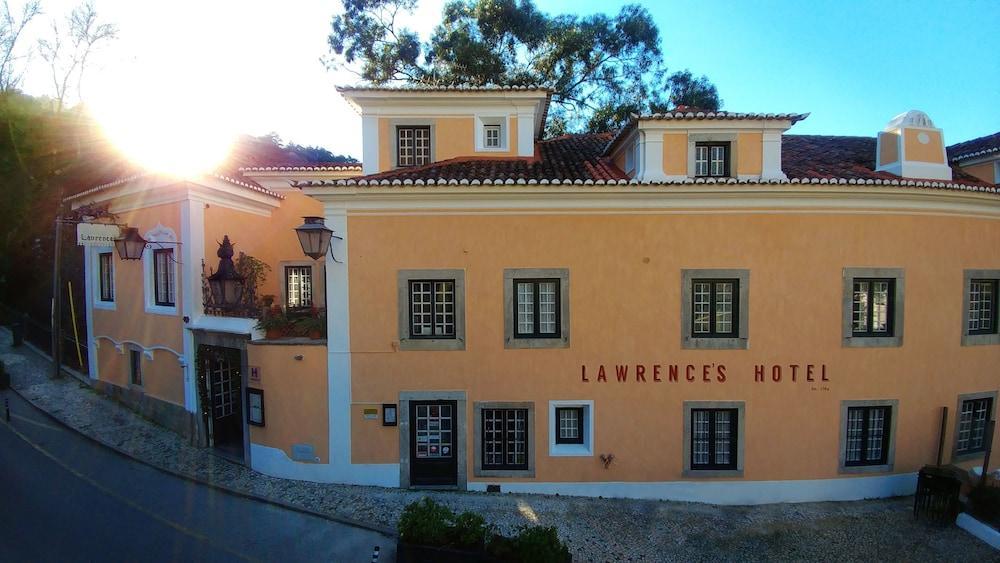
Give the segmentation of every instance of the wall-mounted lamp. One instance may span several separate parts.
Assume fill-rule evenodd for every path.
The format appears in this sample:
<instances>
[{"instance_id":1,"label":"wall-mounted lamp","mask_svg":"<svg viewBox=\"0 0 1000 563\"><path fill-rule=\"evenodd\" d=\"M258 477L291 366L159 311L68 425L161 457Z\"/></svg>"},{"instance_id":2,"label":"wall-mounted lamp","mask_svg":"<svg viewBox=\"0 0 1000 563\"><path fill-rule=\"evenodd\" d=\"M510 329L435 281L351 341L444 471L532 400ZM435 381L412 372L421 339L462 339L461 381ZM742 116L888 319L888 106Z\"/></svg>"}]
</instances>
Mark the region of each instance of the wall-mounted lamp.
<instances>
[{"instance_id":1,"label":"wall-mounted lamp","mask_svg":"<svg viewBox=\"0 0 1000 563\"><path fill-rule=\"evenodd\" d=\"M304 254L316 260L325 256L330 250L330 244L332 237L342 241L342 237L335 235L333 231L325 226L324 219L320 217L311 216L302 218L306 222L295 229L297 235ZM335 257L332 258L337 261Z\"/></svg>"},{"instance_id":2,"label":"wall-mounted lamp","mask_svg":"<svg viewBox=\"0 0 1000 563\"><path fill-rule=\"evenodd\" d=\"M114 245L121 260L138 260L142 258L143 252L148 242L139 234L137 227L127 227L123 235L114 240Z\"/></svg>"}]
</instances>

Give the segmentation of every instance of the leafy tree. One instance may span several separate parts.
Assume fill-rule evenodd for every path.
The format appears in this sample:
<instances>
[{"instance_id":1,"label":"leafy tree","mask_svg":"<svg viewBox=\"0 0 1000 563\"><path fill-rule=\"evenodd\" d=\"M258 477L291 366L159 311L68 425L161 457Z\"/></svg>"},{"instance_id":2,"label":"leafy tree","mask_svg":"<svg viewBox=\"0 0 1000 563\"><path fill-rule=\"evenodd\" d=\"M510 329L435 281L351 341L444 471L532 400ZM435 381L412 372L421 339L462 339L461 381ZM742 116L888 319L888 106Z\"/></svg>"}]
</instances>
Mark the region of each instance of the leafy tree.
<instances>
[{"instance_id":1,"label":"leafy tree","mask_svg":"<svg viewBox=\"0 0 1000 563\"><path fill-rule=\"evenodd\" d=\"M689 70L685 70L673 73L667 80L669 92L669 107L685 106L714 111L721 109L722 102L719 98L717 89L704 74L696 79ZM668 107L662 106L652 111L664 111Z\"/></svg>"},{"instance_id":2,"label":"leafy tree","mask_svg":"<svg viewBox=\"0 0 1000 563\"><path fill-rule=\"evenodd\" d=\"M660 43L659 30L646 9L638 5L625 5L614 17L603 14L580 16L569 14L549 15L539 11L531 0L452 0L445 5L440 24L435 28L428 44L421 44L417 33L398 24L401 13L412 12L417 0L342 0L345 12L333 18L329 46L335 57L330 60L331 66L352 71L363 80L379 85L401 82L422 85L454 84L543 86L553 90L548 134L556 134L585 126L591 130L610 130L620 127L633 112L647 111L651 104L668 104L666 74Z\"/></svg>"}]
</instances>

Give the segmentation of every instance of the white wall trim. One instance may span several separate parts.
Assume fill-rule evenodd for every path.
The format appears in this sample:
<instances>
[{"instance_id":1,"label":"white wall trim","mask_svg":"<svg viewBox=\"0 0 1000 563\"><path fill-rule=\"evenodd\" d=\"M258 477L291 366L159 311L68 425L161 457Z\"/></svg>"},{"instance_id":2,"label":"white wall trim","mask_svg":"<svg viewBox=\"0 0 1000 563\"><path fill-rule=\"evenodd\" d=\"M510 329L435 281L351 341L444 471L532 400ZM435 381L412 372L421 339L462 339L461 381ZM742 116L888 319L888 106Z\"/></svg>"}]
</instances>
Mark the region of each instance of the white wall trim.
<instances>
[{"instance_id":1,"label":"white wall trim","mask_svg":"<svg viewBox=\"0 0 1000 563\"><path fill-rule=\"evenodd\" d=\"M94 287L93 272L95 259L94 257L95 253L93 247L84 247L84 262L85 296L86 294L85 305L87 338L87 342L94 343L96 352L96 342L94 324ZM97 353L88 353L88 374L91 379L99 379L99 365Z\"/></svg>"},{"instance_id":2,"label":"white wall trim","mask_svg":"<svg viewBox=\"0 0 1000 563\"><path fill-rule=\"evenodd\" d=\"M956 525L970 534L986 543L995 549L1000 551L1000 531L997 530L966 513L962 513L957 516Z\"/></svg>"},{"instance_id":3,"label":"white wall trim","mask_svg":"<svg viewBox=\"0 0 1000 563\"><path fill-rule=\"evenodd\" d=\"M99 349L100 339L109 340L120 354L124 354L127 345L133 346L142 350L143 354L150 360L154 360L154 351L158 350L162 350L170 353L177 357L179 363L183 368L188 365L184 354L166 346L158 345L146 346L139 342L129 339L117 340L109 336L103 335L97 335L92 340L95 349Z\"/></svg>"},{"instance_id":4,"label":"white wall trim","mask_svg":"<svg viewBox=\"0 0 1000 563\"><path fill-rule=\"evenodd\" d=\"M325 483L339 483L357 485L392 487L399 487L399 464L360 464L351 466L348 475L331 464L322 464L299 462L292 460L283 450L259 444L250 443L252 470L274 477Z\"/></svg>"},{"instance_id":5,"label":"white wall trim","mask_svg":"<svg viewBox=\"0 0 1000 563\"><path fill-rule=\"evenodd\" d=\"M707 481L689 480L658 482L529 482L521 481L501 483L502 492L538 494L554 494L589 497L652 499L729 505L745 505L856 500L911 495L915 492L917 475L913 473L902 474L830 479L770 481ZM486 478L468 482L468 491L485 491L488 485L497 483Z\"/></svg>"},{"instance_id":6,"label":"white wall trim","mask_svg":"<svg viewBox=\"0 0 1000 563\"><path fill-rule=\"evenodd\" d=\"M593 400L550 400L548 408L548 455L552 457L592 457L594 453L594 425L595 413ZM556 438L559 422L555 414L558 407L583 407L585 411L585 421L583 444L556 444Z\"/></svg>"},{"instance_id":7,"label":"white wall trim","mask_svg":"<svg viewBox=\"0 0 1000 563\"><path fill-rule=\"evenodd\" d=\"M117 280L115 276L117 269L114 258L115 252L113 247L109 246L102 247L85 247L86 273L86 294L88 302L92 303L93 309L98 310L115 311L117 300ZM108 252L112 253L112 302L101 301L100 272L99 255Z\"/></svg>"},{"instance_id":8,"label":"white wall trim","mask_svg":"<svg viewBox=\"0 0 1000 563\"><path fill-rule=\"evenodd\" d=\"M146 232L142 237L149 242L144 250L142 258L143 268L143 289L145 312L158 315L177 316L179 308L180 299L183 294L182 282L177 262L184 260L179 251L177 237L174 230L157 222L157 226ZM174 306L169 306L156 305L153 257L153 251L160 249L174 249L172 262L174 285ZM182 210L181 224L184 224L183 208Z\"/></svg>"}]
</instances>

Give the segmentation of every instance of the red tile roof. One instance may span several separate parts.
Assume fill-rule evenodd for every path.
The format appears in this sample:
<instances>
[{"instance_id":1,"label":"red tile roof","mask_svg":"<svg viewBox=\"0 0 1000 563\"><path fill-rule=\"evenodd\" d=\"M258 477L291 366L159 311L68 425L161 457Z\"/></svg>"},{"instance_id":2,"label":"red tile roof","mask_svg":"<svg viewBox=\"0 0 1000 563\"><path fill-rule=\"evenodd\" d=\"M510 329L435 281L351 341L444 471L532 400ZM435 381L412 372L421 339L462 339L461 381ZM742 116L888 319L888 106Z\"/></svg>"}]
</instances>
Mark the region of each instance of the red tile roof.
<instances>
[{"instance_id":1,"label":"red tile roof","mask_svg":"<svg viewBox=\"0 0 1000 563\"><path fill-rule=\"evenodd\" d=\"M947 153L950 161L955 162L986 155L1000 153L1000 131L993 134L973 139L952 145L947 148Z\"/></svg>"}]
</instances>

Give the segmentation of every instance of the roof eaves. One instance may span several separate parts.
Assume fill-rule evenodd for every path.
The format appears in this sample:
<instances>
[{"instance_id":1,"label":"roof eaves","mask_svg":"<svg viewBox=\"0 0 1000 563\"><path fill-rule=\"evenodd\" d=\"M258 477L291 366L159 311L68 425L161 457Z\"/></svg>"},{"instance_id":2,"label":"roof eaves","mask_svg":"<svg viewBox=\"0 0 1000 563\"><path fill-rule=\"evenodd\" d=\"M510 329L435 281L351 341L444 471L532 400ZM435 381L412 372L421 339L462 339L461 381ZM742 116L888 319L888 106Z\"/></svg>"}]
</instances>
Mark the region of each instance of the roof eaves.
<instances>
[{"instance_id":1,"label":"roof eaves","mask_svg":"<svg viewBox=\"0 0 1000 563\"><path fill-rule=\"evenodd\" d=\"M950 162L956 162L1000 152L1000 147L993 147L972 152L960 154L950 158Z\"/></svg>"}]
</instances>

